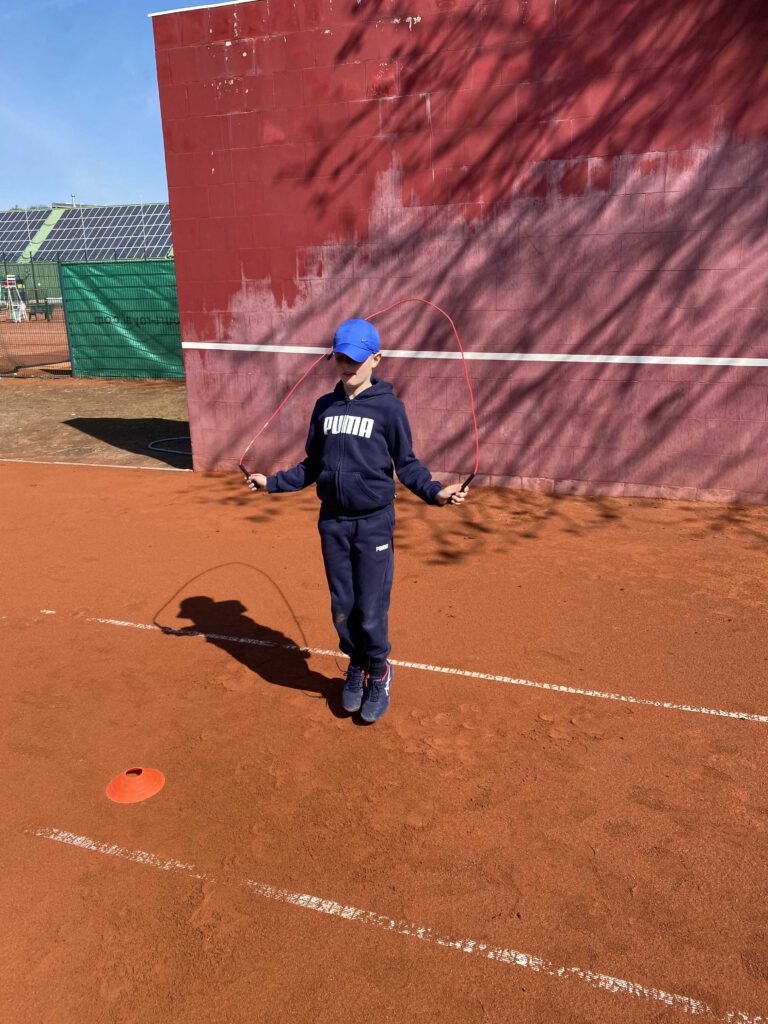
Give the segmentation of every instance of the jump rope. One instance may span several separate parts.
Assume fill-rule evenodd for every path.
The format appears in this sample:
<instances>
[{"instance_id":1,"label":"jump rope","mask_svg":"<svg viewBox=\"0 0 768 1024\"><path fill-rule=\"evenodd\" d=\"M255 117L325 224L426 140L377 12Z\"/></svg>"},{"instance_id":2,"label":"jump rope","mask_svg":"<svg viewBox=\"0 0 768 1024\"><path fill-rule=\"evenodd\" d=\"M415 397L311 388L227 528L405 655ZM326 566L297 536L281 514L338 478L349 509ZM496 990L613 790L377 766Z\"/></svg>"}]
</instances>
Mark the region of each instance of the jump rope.
<instances>
[{"instance_id":1,"label":"jump rope","mask_svg":"<svg viewBox=\"0 0 768 1024\"><path fill-rule=\"evenodd\" d=\"M474 444L475 452L473 469L462 485L461 490L467 490L478 471L480 454L479 438L474 395L469 374L465 352L456 325L448 313L436 304L424 298L403 298L363 318L370 321L404 303L413 302L420 302L436 310L444 316L450 324L460 352L469 399L474 436ZM285 405L292 395L316 366L332 352L332 348L319 356L297 380L274 411L253 437L245 449L238 464L247 482L251 477L244 464L247 454Z\"/></svg>"}]
</instances>

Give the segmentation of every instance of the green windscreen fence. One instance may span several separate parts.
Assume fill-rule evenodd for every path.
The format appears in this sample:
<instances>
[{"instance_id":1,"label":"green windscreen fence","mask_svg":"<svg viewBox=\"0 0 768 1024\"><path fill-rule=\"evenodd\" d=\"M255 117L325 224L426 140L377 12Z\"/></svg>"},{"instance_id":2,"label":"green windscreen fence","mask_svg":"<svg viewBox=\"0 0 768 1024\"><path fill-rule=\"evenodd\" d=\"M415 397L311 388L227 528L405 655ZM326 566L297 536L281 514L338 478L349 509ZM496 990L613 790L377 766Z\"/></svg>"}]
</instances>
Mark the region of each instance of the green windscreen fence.
<instances>
[{"instance_id":1,"label":"green windscreen fence","mask_svg":"<svg viewBox=\"0 0 768 1024\"><path fill-rule=\"evenodd\" d=\"M60 268L63 299L71 352L73 377L184 378L174 264L172 260L81 263L62 263Z\"/></svg>"}]
</instances>

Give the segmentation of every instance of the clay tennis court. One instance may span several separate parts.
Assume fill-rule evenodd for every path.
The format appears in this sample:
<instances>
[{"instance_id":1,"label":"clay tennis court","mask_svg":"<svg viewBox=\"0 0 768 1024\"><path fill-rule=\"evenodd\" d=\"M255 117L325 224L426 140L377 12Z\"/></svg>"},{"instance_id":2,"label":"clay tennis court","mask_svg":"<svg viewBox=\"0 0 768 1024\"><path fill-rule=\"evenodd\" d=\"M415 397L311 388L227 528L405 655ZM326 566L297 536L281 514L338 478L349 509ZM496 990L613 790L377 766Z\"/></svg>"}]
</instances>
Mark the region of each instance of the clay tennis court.
<instances>
[{"instance_id":1,"label":"clay tennis court","mask_svg":"<svg viewBox=\"0 0 768 1024\"><path fill-rule=\"evenodd\" d=\"M315 524L315 495L254 497L236 475L22 462L0 464L5 556L2 576L3 728L3 1020L59 1022L433 1021L674 1022L688 1012L715 1021L756 1023L768 1012L768 961L765 918L768 700L766 696L766 509L623 500L568 498L477 488L462 509L432 509L404 494L398 501L398 547L392 623L396 669L392 707L381 723L365 728L339 710L343 662L337 661ZM161 769L165 788L143 804L117 805L104 796L109 779L133 765Z\"/></svg>"},{"instance_id":2,"label":"clay tennis court","mask_svg":"<svg viewBox=\"0 0 768 1024\"><path fill-rule=\"evenodd\" d=\"M63 315L63 311L60 307L53 310L50 321L38 315L32 320L15 323L5 318L0 318L0 372L6 373L25 368L47 365L70 369L66 328Z\"/></svg>"}]
</instances>

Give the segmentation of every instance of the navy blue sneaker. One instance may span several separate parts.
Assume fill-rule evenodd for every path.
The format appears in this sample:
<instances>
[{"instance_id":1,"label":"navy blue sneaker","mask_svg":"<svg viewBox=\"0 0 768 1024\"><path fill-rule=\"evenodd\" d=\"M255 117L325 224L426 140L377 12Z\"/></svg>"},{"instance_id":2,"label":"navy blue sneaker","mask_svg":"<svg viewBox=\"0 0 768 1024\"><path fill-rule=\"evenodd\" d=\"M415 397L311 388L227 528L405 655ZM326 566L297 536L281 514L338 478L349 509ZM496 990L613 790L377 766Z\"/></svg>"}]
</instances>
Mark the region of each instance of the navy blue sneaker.
<instances>
[{"instance_id":1,"label":"navy blue sneaker","mask_svg":"<svg viewBox=\"0 0 768 1024\"><path fill-rule=\"evenodd\" d=\"M384 672L378 676L369 676L367 688L362 706L361 715L364 721L371 723L377 721L386 711L390 702L390 688L393 677L393 670L391 663L387 660Z\"/></svg>"},{"instance_id":2,"label":"navy blue sneaker","mask_svg":"<svg viewBox=\"0 0 768 1024\"><path fill-rule=\"evenodd\" d=\"M350 664L347 671L346 678L342 692L342 701L345 712L353 713L359 710L363 701L364 684L366 676L366 669Z\"/></svg>"}]
</instances>

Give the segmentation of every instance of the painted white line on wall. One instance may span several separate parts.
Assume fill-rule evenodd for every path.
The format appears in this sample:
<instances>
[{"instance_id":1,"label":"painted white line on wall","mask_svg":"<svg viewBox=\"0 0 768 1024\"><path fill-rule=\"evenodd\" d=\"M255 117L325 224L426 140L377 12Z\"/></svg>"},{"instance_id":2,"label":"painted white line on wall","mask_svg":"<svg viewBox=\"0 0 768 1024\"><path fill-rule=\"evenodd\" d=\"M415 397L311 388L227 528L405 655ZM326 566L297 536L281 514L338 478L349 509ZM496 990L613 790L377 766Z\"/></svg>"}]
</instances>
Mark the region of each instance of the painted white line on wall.
<instances>
[{"instance_id":1,"label":"painted white line on wall","mask_svg":"<svg viewBox=\"0 0 768 1024\"><path fill-rule=\"evenodd\" d=\"M263 0L226 0L226 2L208 4L183 8L150 13L146 17L153 18L171 14L184 13L189 11L206 10L213 8L233 5L251 2L263 2Z\"/></svg>"},{"instance_id":2,"label":"painted white line on wall","mask_svg":"<svg viewBox=\"0 0 768 1024\"><path fill-rule=\"evenodd\" d=\"M536 955L470 938L439 935L428 927L309 894L296 892L244 878L240 884L262 898L415 939L426 944L455 950L462 953L562 980L572 978L595 989L659 1003L692 1015L707 1016L725 1024L766 1024L766 1018L737 1010L720 1012L697 998L670 992L576 966L560 965ZM140 850L132 850L54 828L37 828L32 835L72 846L79 849L115 857L162 870L179 872L195 879L215 880L209 875L198 872L193 865Z\"/></svg>"},{"instance_id":3,"label":"painted white line on wall","mask_svg":"<svg viewBox=\"0 0 768 1024\"><path fill-rule=\"evenodd\" d=\"M479 679L512 685L650 707L760 723L768 725L768 715L703 707L649 699L614 693L534 681L501 675L400 660L390 659L394 666L473 679ZM221 641L297 651L335 658L341 656L337 650L303 647L263 640L190 630L176 630L158 627L152 624L138 623L116 619L91 617L85 621L107 625L159 632L169 635L185 637L199 637L214 641Z\"/></svg>"},{"instance_id":4,"label":"painted white line on wall","mask_svg":"<svg viewBox=\"0 0 768 1024\"><path fill-rule=\"evenodd\" d=\"M179 472L193 472L188 468L183 468L167 466L139 466L104 464L97 464L84 462L49 461L26 459L4 458L0 458L0 462L8 463L46 465L49 466L59 465L68 466L80 466L92 468L104 468L130 470L168 471Z\"/></svg>"},{"instance_id":5,"label":"painted white line on wall","mask_svg":"<svg viewBox=\"0 0 768 1024\"><path fill-rule=\"evenodd\" d=\"M768 358L645 355L549 353L465 351L467 361L489 361L620 364L753 367L768 367ZM329 351L329 347L293 345L280 346L274 345L204 342L183 342L182 348L189 350L262 352L276 354L297 354L318 355ZM461 360L461 353L457 351L428 351L401 349L388 350L382 348L382 355L391 358L433 359L442 360Z\"/></svg>"}]
</instances>

